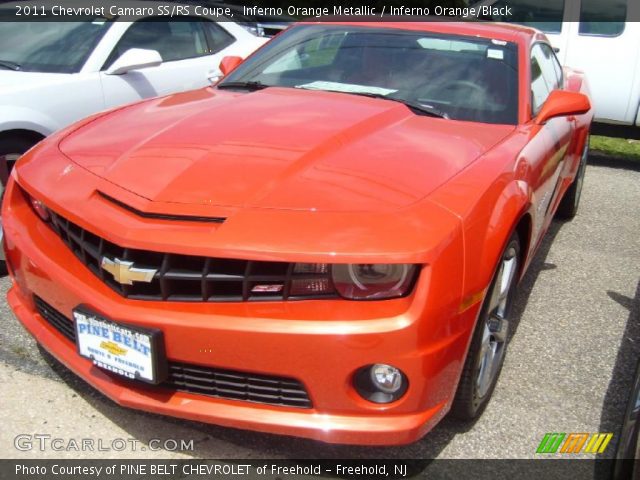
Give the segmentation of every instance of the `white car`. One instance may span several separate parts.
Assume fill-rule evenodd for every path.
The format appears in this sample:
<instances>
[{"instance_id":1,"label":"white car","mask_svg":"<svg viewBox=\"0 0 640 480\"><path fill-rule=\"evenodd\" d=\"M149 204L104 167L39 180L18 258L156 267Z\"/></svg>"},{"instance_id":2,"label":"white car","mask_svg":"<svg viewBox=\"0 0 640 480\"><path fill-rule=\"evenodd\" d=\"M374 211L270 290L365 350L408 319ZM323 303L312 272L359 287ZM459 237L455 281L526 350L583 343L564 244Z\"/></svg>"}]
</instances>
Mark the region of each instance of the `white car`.
<instances>
[{"instance_id":1,"label":"white car","mask_svg":"<svg viewBox=\"0 0 640 480\"><path fill-rule=\"evenodd\" d=\"M226 55L245 57L268 40L253 35L241 26L232 22L214 22L205 17L188 17L180 21L158 21L157 17L144 17L132 23L99 17L86 17L80 22L0 22L0 179L5 183L9 169L19 156L38 141L55 131L93 113L145 98L203 87L220 75L217 64Z\"/></svg>"}]
</instances>

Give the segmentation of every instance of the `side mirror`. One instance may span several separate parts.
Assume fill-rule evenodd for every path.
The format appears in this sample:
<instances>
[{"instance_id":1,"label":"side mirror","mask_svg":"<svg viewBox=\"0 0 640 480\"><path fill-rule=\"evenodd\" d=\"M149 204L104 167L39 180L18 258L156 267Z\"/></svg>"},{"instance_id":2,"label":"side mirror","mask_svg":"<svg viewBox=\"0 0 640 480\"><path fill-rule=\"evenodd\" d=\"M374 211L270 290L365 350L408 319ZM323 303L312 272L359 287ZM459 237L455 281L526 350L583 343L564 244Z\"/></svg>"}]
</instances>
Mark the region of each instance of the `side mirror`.
<instances>
[{"instance_id":1,"label":"side mirror","mask_svg":"<svg viewBox=\"0 0 640 480\"><path fill-rule=\"evenodd\" d=\"M160 65L162 62L162 56L155 50L133 48L128 50L117 59L105 72L107 75L120 75L128 72L134 70L146 68Z\"/></svg>"},{"instance_id":2,"label":"side mirror","mask_svg":"<svg viewBox=\"0 0 640 480\"><path fill-rule=\"evenodd\" d=\"M219 68L223 75L224 76L228 75L232 71L239 65L242 63L243 59L237 56L226 56L220 61Z\"/></svg>"},{"instance_id":3,"label":"side mirror","mask_svg":"<svg viewBox=\"0 0 640 480\"><path fill-rule=\"evenodd\" d=\"M556 117L563 116L578 115L586 113L591 109L591 103L589 99L586 95L580 93L561 90L553 90L549 96L535 119L535 124L540 125L545 123L549 120Z\"/></svg>"}]
</instances>

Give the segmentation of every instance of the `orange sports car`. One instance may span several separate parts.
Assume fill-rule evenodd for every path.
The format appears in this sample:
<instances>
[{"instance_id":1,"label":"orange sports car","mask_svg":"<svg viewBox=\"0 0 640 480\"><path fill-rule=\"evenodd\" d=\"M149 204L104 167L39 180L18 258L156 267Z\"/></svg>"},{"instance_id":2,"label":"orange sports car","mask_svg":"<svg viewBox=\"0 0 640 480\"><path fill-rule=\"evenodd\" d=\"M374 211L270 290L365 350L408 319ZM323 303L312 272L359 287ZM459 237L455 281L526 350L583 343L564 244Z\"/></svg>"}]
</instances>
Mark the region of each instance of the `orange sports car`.
<instances>
[{"instance_id":1,"label":"orange sports car","mask_svg":"<svg viewBox=\"0 0 640 480\"><path fill-rule=\"evenodd\" d=\"M221 65L225 76L216 86L137 103L90 117L44 140L20 159L6 189L2 212L7 264L14 283L7 298L17 317L42 346L83 379L122 406L221 425L351 444L402 444L418 440L448 413L471 420L483 411L497 382L508 342L511 305L518 285L554 215L575 216L584 175L592 111L583 74L561 66L543 33L523 27L479 23L310 23L293 26L245 61L227 57Z\"/></svg>"}]
</instances>

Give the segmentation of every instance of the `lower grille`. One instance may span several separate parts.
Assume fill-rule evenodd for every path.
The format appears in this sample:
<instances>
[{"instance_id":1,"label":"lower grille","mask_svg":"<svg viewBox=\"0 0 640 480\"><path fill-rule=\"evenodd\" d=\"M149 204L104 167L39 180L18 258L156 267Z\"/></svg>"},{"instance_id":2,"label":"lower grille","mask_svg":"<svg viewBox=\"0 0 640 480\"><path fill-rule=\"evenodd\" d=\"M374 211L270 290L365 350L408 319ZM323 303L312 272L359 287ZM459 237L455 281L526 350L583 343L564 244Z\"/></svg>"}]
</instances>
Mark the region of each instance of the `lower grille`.
<instances>
[{"instance_id":1,"label":"lower grille","mask_svg":"<svg viewBox=\"0 0 640 480\"><path fill-rule=\"evenodd\" d=\"M271 405L302 408L311 408L312 405L305 387L297 380L289 378L263 375L168 361L169 376L166 381L158 386L164 388L220 398L252 402ZM41 317L73 343L76 339L76 335L73 321L38 297L34 296L35 305Z\"/></svg>"},{"instance_id":2,"label":"lower grille","mask_svg":"<svg viewBox=\"0 0 640 480\"><path fill-rule=\"evenodd\" d=\"M75 343L76 339L76 334L73 322L61 313L49 305L40 298L36 296L34 296L36 307L40 315L63 335L71 341Z\"/></svg>"},{"instance_id":3,"label":"lower grille","mask_svg":"<svg viewBox=\"0 0 640 480\"><path fill-rule=\"evenodd\" d=\"M254 402L275 405L310 408L311 404L306 391L299 381L287 378L267 376L227 370L215 370L207 367L185 364L169 363L169 379L164 383L171 388L178 390L223 398Z\"/></svg>"}]
</instances>

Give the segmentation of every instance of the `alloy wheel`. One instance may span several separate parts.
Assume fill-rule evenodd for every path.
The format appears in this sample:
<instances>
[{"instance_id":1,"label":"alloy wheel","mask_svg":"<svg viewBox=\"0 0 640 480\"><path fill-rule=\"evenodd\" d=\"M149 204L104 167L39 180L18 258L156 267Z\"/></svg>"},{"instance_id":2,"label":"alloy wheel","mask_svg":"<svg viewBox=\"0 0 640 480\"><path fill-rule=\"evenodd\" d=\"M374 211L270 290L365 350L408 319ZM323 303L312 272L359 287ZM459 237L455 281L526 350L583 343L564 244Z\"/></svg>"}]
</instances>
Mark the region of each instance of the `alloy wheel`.
<instances>
[{"instance_id":1,"label":"alloy wheel","mask_svg":"<svg viewBox=\"0 0 640 480\"><path fill-rule=\"evenodd\" d=\"M492 386L499 371L504 355L509 327L508 315L513 290L512 286L515 280L518 267L518 261L516 247L510 246L503 256L496 280L493 284L490 296L490 301L484 326L479 357L479 368L476 383L477 395L480 399L485 396Z\"/></svg>"}]
</instances>

